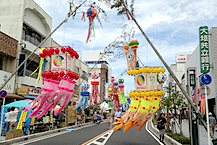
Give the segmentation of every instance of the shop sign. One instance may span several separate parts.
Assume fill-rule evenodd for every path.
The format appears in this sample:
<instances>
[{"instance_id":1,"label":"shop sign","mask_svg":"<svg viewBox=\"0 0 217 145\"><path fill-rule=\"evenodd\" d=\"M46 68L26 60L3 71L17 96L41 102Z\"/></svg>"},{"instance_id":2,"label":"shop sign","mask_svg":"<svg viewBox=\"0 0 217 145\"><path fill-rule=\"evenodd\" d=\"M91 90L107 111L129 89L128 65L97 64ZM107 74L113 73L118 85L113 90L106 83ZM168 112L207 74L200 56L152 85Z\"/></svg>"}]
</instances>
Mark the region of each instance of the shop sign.
<instances>
[{"instance_id":1,"label":"shop sign","mask_svg":"<svg viewBox=\"0 0 217 145\"><path fill-rule=\"evenodd\" d=\"M8 83L7 83L3 89L9 93L14 93L14 85L15 77L14 75ZM4 84L8 79L11 75L12 74L1 70L0 71L0 75L1 73L0 78L0 86L3 86Z\"/></svg>"},{"instance_id":2,"label":"shop sign","mask_svg":"<svg viewBox=\"0 0 217 145\"><path fill-rule=\"evenodd\" d=\"M29 89L27 88L19 88L18 91L18 95L28 95Z\"/></svg>"},{"instance_id":3,"label":"shop sign","mask_svg":"<svg viewBox=\"0 0 217 145\"><path fill-rule=\"evenodd\" d=\"M206 26L202 26L204 27L200 27L199 30L200 48L200 63L201 73L205 73L203 74L210 72L210 65L209 50L209 34L208 27Z\"/></svg>"},{"instance_id":4,"label":"shop sign","mask_svg":"<svg viewBox=\"0 0 217 145\"><path fill-rule=\"evenodd\" d=\"M36 95L36 96L40 95L42 90L39 88L29 87L29 95Z\"/></svg>"}]
</instances>

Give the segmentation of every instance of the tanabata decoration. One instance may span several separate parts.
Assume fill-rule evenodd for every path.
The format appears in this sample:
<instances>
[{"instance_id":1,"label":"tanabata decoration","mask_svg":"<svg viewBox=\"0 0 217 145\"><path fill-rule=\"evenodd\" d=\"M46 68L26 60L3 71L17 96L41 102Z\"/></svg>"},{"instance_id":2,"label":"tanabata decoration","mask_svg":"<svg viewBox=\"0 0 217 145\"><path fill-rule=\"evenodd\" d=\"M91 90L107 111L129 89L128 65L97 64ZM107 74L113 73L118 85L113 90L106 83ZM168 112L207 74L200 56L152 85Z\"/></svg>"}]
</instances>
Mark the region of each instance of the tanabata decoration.
<instances>
[{"instance_id":1,"label":"tanabata decoration","mask_svg":"<svg viewBox=\"0 0 217 145\"><path fill-rule=\"evenodd\" d=\"M78 59L79 57L78 53L75 51L70 47L61 47L61 53L59 48L53 48L47 49L49 48L44 48L39 55L41 58L41 60L45 61L50 58L51 62L51 67L50 71L44 71L45 66L41 65L42 61L41 62L39 68L39 75L38 79L39 78L43 79L44 85L41 94L35 99L31 102L32 106L33 112L30 116L31 117L41 118L56 107L56 105L60 104L60 109L54 113L57 115L61 113L64 108L68 105L72 98L73 93L75 92L74 87L75 89L76 80L80 78L79 77L76 73L72 72L73 70L71 63L72 65L72 59Z\"/></svg>"},{"instance_id":2,"label":"tanabata decoration","mask_svg":"<svg viewBox=\"0 0 217 145\"><path fill-rule=\"evenodd\" d=\"M113 85L113 103L115 111L115 112L119 110L120 108L119 94L118 89L118 82L114 82Z\"/></svg>"},{"instance_id":3,"label":"tanabata decoration","mask_svg":"<svg viewBox=\"0 0 217 145\"><path fill-rule=\"evenodd\" d=\"M158 83L161 83L162 86L166 79L166 75L164 74L165 70L164 68L160 67L146 67L144 68L131 69L127 71L128 75L136 76L135 77L135 86L136 90L128 94L131 98L131 101L130 106L127 112L120 118L115 118L118 120L113 124L117 126L115 126L114 131L116 131L123 127L124 127L124 132L125 132L137 126L139 126L139 127L138 131L142 131L140 130L145 126L146 122L150 119L153 114L157 112L157 111L160 107L161 97L165 95L165 91L162 91L162 87L158 87ZM134 48L138 48L138 43L134 40L135 44L131 43L131 49ZM136 50L135 53L136 55Z\"/></svg>"},{"instance_id":4,"label":"tanabata decoration","mask_svg":"<svg viewBox=\"0 0 217 145\"><path fill-rule=\"evenodd\" d=\"M91 36L91 35L95 36L94 23L94 19L97 15L97 11L92 5L87 11L87 16L89 19L89 28L88 35L86 41L86 43L88 43Z\"/></svg>"},{"instance_id":5,"label":"tanabata decoration","mask_svg":"<svg viewBox=\"0 0 217 145\"><path fill-rule=\"evenodd\" d=\"M113 98L113 92L112 88L109 88L108 91L108 98L109 108L111 108L112 115L114 112L114 107L112 102Z\"/></svg>"},{"instance_id":6,"label":"tanabata decoration","mask_svg":"<svg viewBox=\"0 0 217 145\"><path fill-rule=\"evenodd\" d=\"M92 93L91 102L95 104L95 105L99 103L100 103L101 99L100 101L100 96L98 88L99 84L99 81L91 81L92 89ZM92 79L95 80L99 78L99 73L97 72L93 72L91 75Z\"/></svg>"},{"instance_id":7,"label":"tanabata decoration","mask_svg":"<svg viewBox=\"0 0 217 145\"><path fill-rule=\"evenodd\" d=\"M90 95L91 94L87 91L90 87L91 86L87 83L83 83L81 87L82 89L81 95L82 97L80 99L76 108L77 111L78 109L78 112L81 112L81 110L85 110L88 106L88 98Z\"/></svg>"},{"instance_id":8,"label":"tanabata decoration","mask_svg":"<svg viewBox=\"0 0 217 145\"><path fill-rule=\"evenodd\" d=\"M136 68L137 64L137 49L139 45L139 42L137 40L134 40L130 41L129 45L125 45L124 47L125 53L127 60L128 69L132 69L132 70Z\"/></svg>"},{"instance_id":9,"label":"tanabata decoration","mask_svg":"<svg viewBox=\"0 0 217 145\"><path fill-rule=\"evenodd\" d=\"M124 79L120 78L118 81L119 93L119 97L120 103L122 107L122 110L126 110L125 109L127 106L126 107L127 103L127 98L125 97L124 86Z\"/></svg>"}]
</instances>

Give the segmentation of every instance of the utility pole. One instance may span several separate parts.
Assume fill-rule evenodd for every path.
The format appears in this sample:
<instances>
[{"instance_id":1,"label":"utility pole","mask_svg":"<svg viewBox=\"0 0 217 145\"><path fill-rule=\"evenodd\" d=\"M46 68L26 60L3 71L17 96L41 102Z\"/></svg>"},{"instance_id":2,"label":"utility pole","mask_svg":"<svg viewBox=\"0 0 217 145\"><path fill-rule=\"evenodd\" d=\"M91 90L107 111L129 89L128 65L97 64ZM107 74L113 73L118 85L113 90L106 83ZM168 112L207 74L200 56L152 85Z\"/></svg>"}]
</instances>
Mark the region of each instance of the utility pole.
<instances>
[{"instance_id":1,"label":"utility pole","mask_svg":"<svg viewBox=\"0 0 217 145\"><path fill-rule=\"evenodd\" d=\"M196 111L192 109L192 107L193 106L189 105L189 133L191 145L199 145L198 132L198 119L196 115L195 116ZM198 108L197 103L197 91L196 74L196 67L190 67L188 68L187 69L187 88L189 96L191 96L191 86L192 88L192 92L194 89L194 94L195 104L196 108Z\"/></svg>"}]
</instances>

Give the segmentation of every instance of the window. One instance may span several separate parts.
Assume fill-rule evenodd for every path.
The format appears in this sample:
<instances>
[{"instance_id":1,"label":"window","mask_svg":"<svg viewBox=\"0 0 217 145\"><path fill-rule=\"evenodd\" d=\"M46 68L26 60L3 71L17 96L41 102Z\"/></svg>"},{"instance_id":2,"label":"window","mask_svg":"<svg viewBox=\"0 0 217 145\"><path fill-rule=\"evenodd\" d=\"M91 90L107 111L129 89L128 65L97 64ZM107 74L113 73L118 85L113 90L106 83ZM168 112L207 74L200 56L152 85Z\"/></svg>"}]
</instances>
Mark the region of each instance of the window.
<instances>
[{"instance_id":1,"label":"window","mask_svg":"<svg viewBox=\"0 0 217 145\"><path fill-rule=\"evenodd\" d=\"M87 73L86 72L82 70L82 73L81 77L82 79L87 81Z\"/></svg>"},{"instance_id":2,"label":"window","mask_svg":"<svg viewBox=\"0 0 217 145\"><path fill-rule=\"evenodd\" d=\"M75 66L75 72L79 74L79 67Z\"/></svg>"},{"instance_id":3,"label":"window","mask_svg":"<svg viewBox=\"0 0 217 145\"><path fill-rule=\"evenodd\" d=\"M8 57L2 54L0 54L0 70L6 71L7 61L8 58L6 58Z\"/></svg>"},{"instance_id":4,"label":"window","mask_svg":"<svg viewBox=\"0 0 217 145\"><path fill-rule=\"evenodd\" d=\"M27 60L26 72L25 73L26 76L30 76L32 73L33 72L36 70L39 65L40 64L33 61L29 62L31 61ZM30 77L37 78L38 74L38 71L33 75Z\"/></svg>"},{"instance_id":5,"label":"window","mask_svg":"<svg viewBox=\"0 0 217 145\"><path fill-rule=\"evenodd\" d=\"M22 39L24 39L24 40L29 42L37 46L37 45L41 44L40 43L44 38L38 33L31 28L25 24L23 24L23 28Z\"/></svg>"}]
</instances>

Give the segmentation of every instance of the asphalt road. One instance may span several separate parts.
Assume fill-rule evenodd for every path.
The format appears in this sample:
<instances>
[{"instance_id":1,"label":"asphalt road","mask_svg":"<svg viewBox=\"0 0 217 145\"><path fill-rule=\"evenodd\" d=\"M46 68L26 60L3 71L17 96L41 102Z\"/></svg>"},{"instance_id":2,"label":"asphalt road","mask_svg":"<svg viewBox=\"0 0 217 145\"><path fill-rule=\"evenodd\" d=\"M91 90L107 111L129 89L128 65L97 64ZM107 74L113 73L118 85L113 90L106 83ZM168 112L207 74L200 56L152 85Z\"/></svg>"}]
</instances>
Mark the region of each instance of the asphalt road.
<instances>
[{"instance_id":1,"label":"asphalt road","mask_svg":"<svg viewBox=\"0 0 217 145\"><path fill-rule=\"evenodd\" d=\"M59 135L45 139L30 143L28 144L31 145L80 145L90 140L106 131L108 131L108 124L106 123L102 123L98 125L94 125L86 128L79 129L81 130L74 130L73 132L69 132ZM141 132L137 132L137 129L134 129L129 131L125 133L123 133L123 130L120 130L113 133L108 140L106 144L107 145L159 145L159 143L145 130L145 126ZM95 144L90 144L93 145Z\"/></svg>"}]
</instances>

